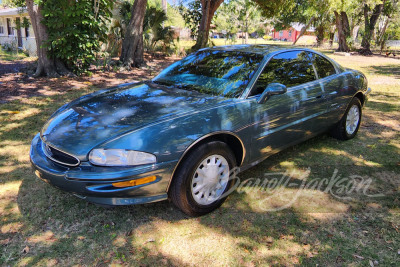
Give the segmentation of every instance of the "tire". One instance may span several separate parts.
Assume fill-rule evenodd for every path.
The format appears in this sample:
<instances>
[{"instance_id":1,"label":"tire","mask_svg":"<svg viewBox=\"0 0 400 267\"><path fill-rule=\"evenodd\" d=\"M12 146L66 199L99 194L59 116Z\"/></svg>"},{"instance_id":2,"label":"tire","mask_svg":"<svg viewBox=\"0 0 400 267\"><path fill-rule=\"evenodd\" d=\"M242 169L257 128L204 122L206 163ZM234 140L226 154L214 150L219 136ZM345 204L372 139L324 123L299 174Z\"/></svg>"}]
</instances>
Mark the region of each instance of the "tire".
<instances>
[{"instance_id":1,"label":"tire","mask_svg":"<svg viewBox=\"0 0 400 267\"><path fill-rule=\"evenodd\" d=\"M227 197L221 197L230 189L232 182L229 178L230 171L236 166L235 158L230 148L226 143L218 141L215 141L203 144L191 151L178 168L171 185L169 192L169 198L181 211L190 216L199 216L207 214L220 207ZM214 189L210 191L207 191L209 187Z\"/></svg>"},{"instance_id":2,"label":"tire","mask_svg":"<svg viewBox=\"0 0 400 267\"><path fill-rule=\"evenodd\" d=\"M351 139L355 137L359 129L361 123L362 115L362 106L360 100L355 96L350 103L344 115L340 121L332 128L331 133L332 136L340 140L347 140Z\"/></svg>"}]
</instances>

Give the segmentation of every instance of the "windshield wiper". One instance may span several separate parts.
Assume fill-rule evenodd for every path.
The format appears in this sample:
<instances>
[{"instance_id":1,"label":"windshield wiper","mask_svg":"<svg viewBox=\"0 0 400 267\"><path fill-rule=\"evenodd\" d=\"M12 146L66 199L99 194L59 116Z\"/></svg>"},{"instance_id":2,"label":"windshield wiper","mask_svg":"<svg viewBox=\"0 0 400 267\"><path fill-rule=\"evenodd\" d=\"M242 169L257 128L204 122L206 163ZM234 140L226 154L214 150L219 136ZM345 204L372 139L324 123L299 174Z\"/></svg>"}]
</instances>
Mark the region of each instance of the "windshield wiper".
<instances>
[{"instance_id":1,"label":"windshield wiper","mask_svg":"<svg viewBox=\"0 0 400 267\"><path fill-rule=\"evenodd\" d=\"M151 83L152 83L160 85L168 86L172 86L173 84L167 82L161 81L155 80L157 81L154 80L152 81L148 81Z\"/></svg>"},{"instance_id":2,"label":"windshield wiper","mask_svg":"<svg viewBox=\"0 0 400 267\"><path fill-rule=\"evenodd\" d=\"M176 83L164 81L156 80L155 81L151 81L151 82L156 84L170 87L174 87L180 89L189 91L200 92L205 89L202 89L190 84Z\"/></svg>"},{"instance_id":3,"label":"windshield wiper","mask_svg":"<svg viewBox=\"0 0 400 267\"><path fill-rule=\"evenodd\" d=\"M197 91L194 87L194 86L186 84L175 84L174 86L180 89L182 89L192 91Z\"/></svg>"}]
</instances>

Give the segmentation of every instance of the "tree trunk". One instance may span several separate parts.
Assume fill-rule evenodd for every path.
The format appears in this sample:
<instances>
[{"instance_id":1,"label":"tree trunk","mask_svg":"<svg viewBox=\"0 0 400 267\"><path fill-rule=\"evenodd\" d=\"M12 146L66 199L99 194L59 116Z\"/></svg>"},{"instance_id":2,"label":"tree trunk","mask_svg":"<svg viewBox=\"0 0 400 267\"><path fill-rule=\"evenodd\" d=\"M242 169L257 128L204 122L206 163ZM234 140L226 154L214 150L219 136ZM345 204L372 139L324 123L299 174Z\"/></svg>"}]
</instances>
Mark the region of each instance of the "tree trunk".
<instances>
[{"instance_id":1,"label":"tree trunk","mask_svg":"<svg viewBox=\"0 0 400 267\"><path fill-rule=\"evenodd\" d=\"M143 54L144 50L143 45L143 25L146 8L147 0L135 0L131 12L131 19L126 31L122 46L122 49L120 59L124 66L129 67L138 67L144 63L144 59Z\"/></svg>"},{"instance_id":2,"label":"tree trunk","mask_svg":"<svg viewBox=\"0 0 400 267\"><path fill-rule=\"evenodd\" d=\"M338 33L338 38L339 46L338 51L343 52L349 52L349 47L347 43L347 38L350 37L350 29L348 19L346 12L341 12L340 14L336 11L334 11L336 22L336 26Z\"/></svg>"},{"instance_id":3,"label":"tree trunk","mask_svg":"<svg viewBox=\"0 0 400 267\"><path fill-rule=\"evenodd\" d=\"M299 35L293 43L294 46L300 38L305 34L307 30L315 19L314 15L309 21L305 27L303 27Z\"/></svg>"},{"instance_id":4,"label":"tree trunk","mask_svg":"<svg viewBox=\"0 0 400 267\"><path fill-rule=\"evenodd\" d=\"M248 30L249 32L248 22L248 18L246 15L245 28L245 44L248 44L249 34Z\"/></svg>"},{"instance_id":5,"label":"tree trunk","mask_svg":"<svg viewBox=\"0 0 400 267\"><path fill-rule=\"evenodd\" d=\"M202 10L202 18L199 26L199 30L197 38L196 43L192 48L192 50L197 50L206 47L208 42L210 28L211 22L215 12L222 3L225 0L201 0Z\"/></svg>"},{"instance_id":6,"label":"tree trunk","mask_svg":"<svg viewBox=\"0 0 400 267\"><path fill-rule=\"evenodd\" d=\"M354 42L355 43L357 39L358 34L360 27L361 26L358 25L354 26L354 27L351 32L352 34L352 38Z\"/></svg>"},{"instance_id":7,"label":"tree trunk","mask_svg":"<svg viewBox=\"0 0 400 267\"><path fill-rule=\"evenodd\" d=\"M48 38L47 27L40 22L44 19L41 13L41 5L35 5L34 0L26 0L26 7L27 7L35 37L37 49L37 54L38 58L37 67L34 77L38 77L44 75L50 77L58 77L65 74L73 74L68 71L63 63L53 59L49 57L48 49L44 45Z\"/></svg>"},{"instance_id":8,"label":"tree trunk","mask_svg":"<svg viewBox=\"0 0 400 267\"><path fill-rule=\"evenodd\" d=\"M385 1L383 1L383 4L380 4L376 5L370 18L369 17L368 13L370 9L368 5L366 4L365 3L364 8L365 32L361 44L362 48L360 51L361 54L366 55L372 55L371 47L370 43L373 36L376 24L383 10Z\"/></svg>"},{"instance_id":9,"label":"tree trunk","mask_svg":"<svg viewBox=\"0 0 400 267\"><path fill-rule=\"evenodd\" d=\"M384 26L381 31L379 37L377 41L377 45L378 43L380 47L380 52L381 54L383 50L385 45L385 34L388 26L391 19L391 17L388 17L385 22Z\"/></svg>"},{"instance_id":10,"label":"tree trunk","mask_svg":"<svg viewBox=\"0 0 400 267\"><path fill-rule=\"evenodd\" d=\"M324 43L325 33L325 28L322 22L320 25L316 27L317 41L317 46L319 47Z\"/></svg>"},{"instance_id":11,"label":"tree trunk","mask_svg":"<svg viewBox=\"0 0 400 267\"><path fill-rule=\"evenodd\" d=\"M336 25L332 25L330 26L329 37L329 43L331 48L332 48L334 40L336 29Z\"/></svg>"}]
</instances>

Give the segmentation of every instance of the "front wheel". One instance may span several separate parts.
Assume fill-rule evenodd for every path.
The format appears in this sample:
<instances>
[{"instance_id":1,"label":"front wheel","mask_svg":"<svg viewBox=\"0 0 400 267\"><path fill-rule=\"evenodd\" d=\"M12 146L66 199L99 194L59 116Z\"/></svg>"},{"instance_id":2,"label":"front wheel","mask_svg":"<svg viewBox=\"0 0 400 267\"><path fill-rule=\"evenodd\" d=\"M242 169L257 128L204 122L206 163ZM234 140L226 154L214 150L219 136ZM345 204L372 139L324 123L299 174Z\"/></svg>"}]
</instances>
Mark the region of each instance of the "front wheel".
<instances>
[{"instance_id":1,"label":"front wheel","mask_svg":"<svg viewBox=\"0 0 400 267\"><path fill-rule=\"evenodd\" d=\"M361 123L362 113L362 108L360 100L357 97L353 98L344 115L341 120L336 124L332 130L332 136L340 140L347 140L351 139L355 137L359 129Z\"/></svg>"},{"instance_id":2,"label":"front wheel","mask_svg":"<svg viewBox=\"0 0 400 267\"><path fill-rule=\"evenodd\" d=\"M191 151L178 168L170 189L169 196L173 203L186 214L192 216L198 216L206 214L220 207L226 198L225 194L231 186L230 175L231 170L236 166L235 159L231 150L227 144L219 141L214 141L202 145Z\"/></svg>"}]
</instances>

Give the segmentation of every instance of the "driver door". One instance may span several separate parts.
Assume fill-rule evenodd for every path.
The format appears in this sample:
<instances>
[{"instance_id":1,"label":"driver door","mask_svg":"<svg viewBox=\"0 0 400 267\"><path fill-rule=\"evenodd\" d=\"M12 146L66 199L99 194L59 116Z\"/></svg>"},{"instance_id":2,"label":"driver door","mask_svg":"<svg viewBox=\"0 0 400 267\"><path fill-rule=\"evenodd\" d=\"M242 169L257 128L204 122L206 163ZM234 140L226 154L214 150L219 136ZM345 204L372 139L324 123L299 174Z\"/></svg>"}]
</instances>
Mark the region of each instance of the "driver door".
<instances>
[{"instance_id":1,"label":"driver door","mask_svg":"<svg viewBox=\"0 0 400 267\"><path fill-rule=\"evenodd\" d=\"M286 147L300 142L311 137L316 131L318 127L317 120L326 110L326 103L324 99L320 84L316 79L316 72L311 60L310 53L305 51L291 51L278 54L271 59L264 69L253 89L250 97L251 101L252 119L252 158L255 160L264 158L285 148ZM257 103L258 96L272 83L280 83L288 87L287 93L280 95L273 96L262 104Z\"/></svg>"}]
</instances>

